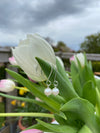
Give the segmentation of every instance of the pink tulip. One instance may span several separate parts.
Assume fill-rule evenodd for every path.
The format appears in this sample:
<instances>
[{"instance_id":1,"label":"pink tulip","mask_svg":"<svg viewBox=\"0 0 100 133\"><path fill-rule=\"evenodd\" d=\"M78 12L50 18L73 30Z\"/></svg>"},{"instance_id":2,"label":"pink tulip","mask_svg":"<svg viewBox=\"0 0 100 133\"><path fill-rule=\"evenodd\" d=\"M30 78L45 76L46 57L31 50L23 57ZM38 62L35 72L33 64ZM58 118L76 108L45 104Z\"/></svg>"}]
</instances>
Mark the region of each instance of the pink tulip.
<instances>
[{"instance_id":1,"label":"pink tulip","mask_svg":"<svg viewBox=\"0 0 100 133\"><path fill-rule=\"evenodd\" d=\"M7 79L2 79L4 80L0 80L0 91L4 92L8 92L13 91L15 87L15 83L11 80Z\"/></svg>"},{"instance_id":2,"label":"pink tulip","mask_svg":"<svg viewBox=\"0 0 100 133\"><path fill-rule=\"evenodd\" d=\"M70 59L70 63L72 61L74 61L74 57L73 55Z\"/></svg>"},{"instance_id":3,"label":"pink tulip","mask_svg":"<svg viewBox=\"0 0 100 133\"><path fill-rule=\"evenodd\" d=\"M43 132L37 129L29 129L31 130L26 130L19 133L43 133Z\"/></svg>"},{"instance_id":4,"label":"pink tulip","mask_svg":"<svg viewBox=\"0 0 100 133\"><path fill-rule=\"evenodd\" d=\"M10 64L14 65L18 65L14 57L13 56L9 58L9 60Z\"/></svg>"}]
</instances>

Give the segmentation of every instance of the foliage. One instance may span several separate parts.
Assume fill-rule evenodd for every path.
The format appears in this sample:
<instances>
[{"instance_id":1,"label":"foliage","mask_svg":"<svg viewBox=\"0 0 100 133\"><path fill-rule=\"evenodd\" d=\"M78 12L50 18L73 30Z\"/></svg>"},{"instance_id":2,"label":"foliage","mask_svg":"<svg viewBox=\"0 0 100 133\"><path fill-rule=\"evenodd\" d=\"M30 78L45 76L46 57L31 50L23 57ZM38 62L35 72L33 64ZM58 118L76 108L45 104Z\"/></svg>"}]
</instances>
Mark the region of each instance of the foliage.
<instances>
[{"instance_id":1,"label":"foliage","mask_svg":"<svg viewBox=\"0 0 100 133\"><path fill-rule=\"evenodd\" d=\"M5 77L5 68L6 67L2 66L0 68L0 79L6 78ZM4 103L2 102L0 102L0 113L3 113L5 109L4 107ZM5 119L1 117L0 120L0 127L2 127Z\"/></svg>"},{"instance_id":2,"label":"foliage","mask_svg":"<svg viewBox=\"0 0 100 133\"><path fill-rule=\"evenodd\" d=\"M81 50L82 50L88 53L100 53L100 33L96 33L98 34L93 34L86 37L84 42L82 43L81 44Z\"/></svg>"},{"instance_id":3,"label":"foliage","mask_svg":"<svg viewBox=\"0 0 100 133\"><path fill-rule=\"evenodd\" d=\"M65 52L69 52L70 50L70 48L62 41L58 41L57 46L56 47L52 47L54 48L55 52L60 51Z\"/></svg>"},{"instance_id":4,"label":"foliage","mask_svg":"<svg viewBox=\"0 0 100 133\"><path fill-rule=\"evenodd\" d=\"M96 72L100 72L100 62L94 61L92 63L93 71Z\"/></svg>"},{"instance_id":5,"label":"foliage","mask_svg":"<svg viewBox=\"0 0 100 133\"><path fill-rule=\"evenodd\" d=\"M20 97L16 97L7 95L3 95L6 97L23 100L24 101L35 103L47 109L52 112L54 117L59 124L59 125L47 123L41 120L37 119L38 123L28 128L36 128L42 130L46 132L63 133L67 132L68 133L99 133L100 131L100 89L99 84L100 86L100 80L96 80L92 71L92 69L91 62L87 62L86 56L84 54L85 63L83 67L77 57L77 63L73 62L72 60L71 67L71 72L72 84L70 81L67 75L66 76L66 72L57 59L56 64L57 68L56 70L53 66L52 69L52 73L50 79L51 82L53 82L56 73L56 80L58 81L59 95L55 96L54 95L46 96L43 91L44 86L41 83L41 86L37 84L30 81L19 74L10 70L6 71L21 84L26 87L28 88L32 95L34 95L42 100L42 102L36 101L37 100L32 100L32 98L25 98L21 99ZM42 69L47 77L50 75L51 69L51 65L43 60L39 58L36 58ZM51 115L49 113L48 117L53 115ZM41 117L43 116L41 113ZM1 92L0 95L2 95Z\"/></svg>"},{"instance_id":6,"label":"foliage","mask_svg":"<svg viewBox=\"0 0 100 133\"><path fill-rule=\"evenodd\" d=\"M45 112L49 113L49 111L38 105L34 103L24 102L17 100L16 103L16 109L15 107L14 112L25 112L23 113L27 112L31 112L29 113L34 112L40 112L44 113ZM24 126L28 127L32 125L37 123L35 119L35 117L23 117L23 120L22 118L23 121L22 120L23 124ZM30 98L36 99L34 98L36 97L31 94L27 92L24 96L23 94L23 97L31 99ZM40 116L40 119L46 122L51 122L51 119L49 118L41 118Z\"/></svg>"},{"instance_id":7,"label":"foliage","mask_svg":"<svg viewBox=\"0 0 100 133\"><path fill-rule=\"evenodd\" d=\"M4 79L5 77L5 68L6 67L2 66L0 68L0 79Z\"/></svg>"},{"instance_id":8,"label":"foliage","mask_svg":"<svg viewBox=\"0 0 100 133\"><path fill-rule=\"evenodd\" d=\"M0 102L0 113L3 113L4 111L4 103L2 102ZM0 129L3 125L4 126L5 117L4 119L4 117L0 117Z\"/></svg>"}]
</instances>

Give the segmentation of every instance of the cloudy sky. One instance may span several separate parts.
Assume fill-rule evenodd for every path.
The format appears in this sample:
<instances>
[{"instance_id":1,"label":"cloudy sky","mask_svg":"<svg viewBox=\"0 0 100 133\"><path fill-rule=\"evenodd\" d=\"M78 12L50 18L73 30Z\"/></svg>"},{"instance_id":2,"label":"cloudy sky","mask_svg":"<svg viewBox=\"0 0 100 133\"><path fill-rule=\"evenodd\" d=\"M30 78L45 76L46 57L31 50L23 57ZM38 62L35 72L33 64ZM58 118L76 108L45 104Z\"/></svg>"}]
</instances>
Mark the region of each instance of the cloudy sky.
<instances>
[{"instance_id":1,"label":"cloudy sky","mask_svg":"<svg viewBox=\"0 0 100 133\"><path fill-rule=\"evenodd\" d=\"M48 37L52 38L55 42L60 41L60 40L65 42L71 49L78 50L79 48L80 43L84 41L85 36L99 32L100 32L100 1L98 0L0 0L0 46L11 45L9 46L17 45L19 41L20 40L25 38L26 34L31 33L37 33L44 37L50 36Z\"/></svg>"}]
</instances>

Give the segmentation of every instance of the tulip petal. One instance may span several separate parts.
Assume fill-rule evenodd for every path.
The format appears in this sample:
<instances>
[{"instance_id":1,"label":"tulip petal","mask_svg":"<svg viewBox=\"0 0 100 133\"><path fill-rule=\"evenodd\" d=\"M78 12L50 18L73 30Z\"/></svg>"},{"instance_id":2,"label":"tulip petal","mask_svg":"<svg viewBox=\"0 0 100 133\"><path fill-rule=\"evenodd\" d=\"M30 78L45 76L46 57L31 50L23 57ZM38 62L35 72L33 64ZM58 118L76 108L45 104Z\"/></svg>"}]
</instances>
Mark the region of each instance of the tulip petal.
<instances>
[{"instance_id":1,"label":"tulip petal","mask_svg":"<svg viewBox=\"0 0 100 133\"><path fill-rule=\"evenodd\" d=\"M43 81L47 79L45 75L41 69L41 68L35 58L36 57L38 57L42 59L55 66L56 66L56 58L54 52L52 48L48 42L47 42L38 35L34 34L36 35L28 35L26 40L21 41L19 44L19 46L12 50L13 52L13 54L18 64L32 80L39 81Z\"/></svg>"},{"instance_id":2,"label":"tulip petal","mask_svg":"<svg viewBox=\"0 0 100 133\"><path fill-rule=\"evenodd\" d=\"M31 130L26 130L19 133L43 133L43 132L37 129L29 129Z\"/></svg>"}]
</instances>

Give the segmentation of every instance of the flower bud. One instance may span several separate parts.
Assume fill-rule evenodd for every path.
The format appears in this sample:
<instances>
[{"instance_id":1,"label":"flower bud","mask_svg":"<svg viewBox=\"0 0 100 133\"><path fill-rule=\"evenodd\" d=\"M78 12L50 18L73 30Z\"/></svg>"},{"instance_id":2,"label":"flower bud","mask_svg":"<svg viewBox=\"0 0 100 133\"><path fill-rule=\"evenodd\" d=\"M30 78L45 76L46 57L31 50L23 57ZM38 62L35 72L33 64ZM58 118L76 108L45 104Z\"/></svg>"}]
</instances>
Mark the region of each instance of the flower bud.
<instances>
[{"instance_id":1,"label":"flower bud","mask_svg":"<svg viewBox=\"0 0 100 133\"><path fill-rule=\"evenodd\" d=\"M77 59L78 59L82 67L84 67L85 63L85 58L83 53L79 53L75 55L70 58L70 62L73 61L74 61L77 66L78 66L78 64Z\"/></svg>"},{"instance_id":2,"label":"flower bud","mask_svg":"<svg viewBox=\"0 0 100 133\"><path fill-rule=\"evenodd\" d=\"M18 65L14 57L13 56L9 58L9 61L11 65Z\"/></svg>"},{"instance_id":3,"label":"flower bud","mask_svg":"<svg viewBox=\"0 0 100 133\"><path fill-rule=\"evenodd\" d=\"M22 133L43 133L43 132L37 129L30 129L25 131L19 132Z\"/></svg>"},{"instance_id":4,"label":"flower bud","mask_svg":"<svg viewBox=\"0 0 100 133\"><path fill-rule=\"evenodd\" d=\"M4 80L0 80L0 91L4 92L8 92L13 91L15 87L15 83L11 80L7 79L2 79Z\"/></svg>"}]
</instances>

